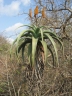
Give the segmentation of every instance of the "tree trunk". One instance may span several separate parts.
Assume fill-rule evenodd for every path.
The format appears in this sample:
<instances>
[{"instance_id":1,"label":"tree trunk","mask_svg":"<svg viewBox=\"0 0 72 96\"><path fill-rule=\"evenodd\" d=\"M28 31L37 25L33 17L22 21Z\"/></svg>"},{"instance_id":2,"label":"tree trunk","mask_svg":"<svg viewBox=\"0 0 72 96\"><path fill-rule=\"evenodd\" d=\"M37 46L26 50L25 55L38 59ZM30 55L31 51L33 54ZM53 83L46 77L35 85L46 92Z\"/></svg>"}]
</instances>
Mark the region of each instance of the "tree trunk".
<instances>
[{"instance_id":1,"label":"tree trunk","mask_svg":"<svg viewBox=\"0 0 72 96\"><path fill-rule=\"evenodd\" d=\"M41 50L40 48L42 48L40 46L37 48L36 58L35 59L36 62L35 62L35 67L33 68L34 69L29 72L28 81L29 82L29 96L41 96L41 88L43 87L41 86L42 84L41 83L42 82L42 77L43 77L43 70L44 70L43 55L44 53ZM43 53L43 54L42 54ZM31 68L30 69L31 69Z\"/></svg>"}]
</instances>

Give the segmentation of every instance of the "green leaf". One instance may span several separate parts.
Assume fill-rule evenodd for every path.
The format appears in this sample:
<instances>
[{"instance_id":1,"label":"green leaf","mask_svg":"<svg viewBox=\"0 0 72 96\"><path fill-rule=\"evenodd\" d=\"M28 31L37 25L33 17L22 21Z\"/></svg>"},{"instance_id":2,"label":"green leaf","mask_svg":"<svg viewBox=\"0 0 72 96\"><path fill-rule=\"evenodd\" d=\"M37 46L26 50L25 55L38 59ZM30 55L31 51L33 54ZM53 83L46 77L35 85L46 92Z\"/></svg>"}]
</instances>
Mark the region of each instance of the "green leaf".
<instances>
[{"instance_id":1,"label":"green leaf","mask_svg":"<svg viewBox=\"0 0 72 96\"><path fill-rule=\"evenodd\" d=\"M26 44L31 43L31 40L27 40L21 44L18 49L18 54L22 48L22 57L24 62L24 52Z\"/></svg>"},{"instance_id":2,"label":"green leaf","mask_svg":"<svg viewBox=\"0 0 72 96\"><path fill-rule=\"evenodd\" d=\"M27 43L31 43L32 41L28 39L29 40L25 40L20 46L19 44L18 50L18 54L20 52L21 48L26 46Z\"/></svg>"},{"instance_id":3,"label":"green leaf","mask_svg":"<svg viewBox=\"0 0 72 96\"><path fill-rule=\"evenodd\" d=\"M47 58L47 43L44 41L40 41L44 49L44 50L45 62L46 64Z\"/></svg>"},{"instance_id":4,"label":"green leaf","mask_svg":"<svg viewBox=\"0 0 72 96\"><path fill-rule=\"evenodd\" d=\"M32 55L32 43L30 43L28 47L28 51L29 63L32 63L31 57Z\"/></svg>"},{"instance_id":5,"label":"green leaf","mask_svg":"<svg viewBox=\"0 0 72 96\"><path fill-rule=\"evenodd\" d=\"M25 35L23 34L27 35L24 33L29 32L27 33L32 33L33 37L34 36L34 32L31 30L24 30L26 31L22 31L18 37L17 39L17 43L18 43L21 37Z\"/></svg>"},{"instance_id":6,"label":"green leaf","mask_svg":"<svg viewBox=\"0 0 72 96\"><path fill-rule=\"evenodd\" d=\"M45 33L44 33L48 38L51 42L54 48L56 56L58 67L59 67L58 57L56 44L54 40L49 34Z\"/></svg>"},{"instance_id":7,"label":"green leaf","mask_svg":"<svg viewBox=\"0 0 72 96\"><path fill-rule=\"evenodd\" d=\"M40 29L42 41L43 41L43 33L42 29Z\"/></svg>"},{"instance_id":8,"label":"green leaf","mask_svg":"<svg viewBox=\"0 0 72 96\"><path fill-rule=\"evenodd\" d=\"M35 33L31 30L27 30L25 31L24 31L19 35L17 39L16 46L17 48L19 46L19 43L21 38L25 33L26 32L33 33L33 34ZM23 37L26 39L30 38L32 37ZM17 49L17 50L18 50L19 49Z\"/></svg>"},{"instance_id":9,"label":"green leaf","mask_svg":"<svg viewBox=\"0 0 72 96\"><path fill-rule=\"evenodd\" d=\"M35 56L37 45L38 39L37 39L33 37L32 38L32 64L34 67L35 60Z\"/></svg>"},{"instance_id":10,"label":"green leaf","mask_svg":"<svg viewBox=\"0 0 72 96\"><path fill-rule=\"evenodd\" d=\"M24 52L25 46L23 46L22 49L22 58L24 62Z\"/></svg>"},{"instance_id":11,"label":"green leaf","mask_svg":"<svg viewBox=\"0 0 72 96\"><path fill-rule=\"evenodd\" d=\"M34 25L30 26L28 25L23 25L26 26L34 30L34 32L37 27Z\"/></svg>"},{"instance_id":12,"label":"green leaf","mask_svg":"<svg viewBox=\"0 0 72 96\"><path fill-rule=\"evenodd\" d=\"M34 30L35 28L35 26L33 24L32 26L28 25L21 25L23 26L18 26L20 27L16 28L16 30L20 28L21 27L27 26L28 27Z\"/></svg>"},{"instance_id":13,"label":"green leaf","mask_svg":"<svg viewBox=\"0 0 72 96\"><path fill-rule=\"evenodd\" d=\"M46 41L45 43L44 39L49 39L51 42L54 48L55 54L56 54L57 64L58 62L58 56L57 51L56 44L54 40L54 38L57 42L58 40L58 43L62 46L63 46L61 41L60 41L58 37L55 33L51 32L51 30L46 30L44 32L43 27L45 29L45 27L44 26L38 27L34 25L31 26L27 25L23 25L17 28L19 28L25 26L29 27L28 28L28 30L23 30L17 38L13 43L13 47L15 43L16 49L16 54L18 54L22 48L22 58L24 58L24 56L25 48L26 44L30 43L28 47L28 54L30 63L34 66L35 60L36 49L38 45L38 43L39 41L42 45L44 49L45 60L45 64L47 60L47 49L49 49L49 51L50 51L53 58L53 64L54 62L54 56L52 50L48 47L47 46Z\"/></svg>"},{"instance_id":14,"label":"green leaf","mask_svg":"<svg viewBox=\"0 0 72 96\"><path fill-rule=\"evenodd\" d=\"M56 41L57 39L57 41L60 45L61 49L62 47L63 54L64 56L64 48L63 43L60 39L60 38L52 36Z\"/></svg>"},{"instance_id":15,"label":"green leaf","mask_svg":"<svg viewBox=\"0 0 72 96\"><path fill-rule=\"evenodd\" d=\"M17 38L13 41L12 45L14 45L16 43L17 39Z\"/></svg>"},{"instance_id":16,"label":"green leaf","mask_svg":"<svg viewBox=\"0 0 72 96\"><path fill-rule=\"evenodd\" d=\"M59 38L54 36L52 36L60 45L62 48L63 50L63 44Z\"/></svg>"},{"instance_id":17,"label":"green leaf","mask_svg":"<svg viewBox=\"0 0 72 96\"><path fill-rule=\"evenodd\" d=\"M39 31L40 33L40 28L37 28L35 31L35 32L38 38Z\"/></svg>"},{"instance_id":18,"label":"green leaf","mask_svg":"<svg viewBox=\"0 0 72 96\"><path fill-rule=\"evenodd\" d=\"M28 32L23 35L20 37L32 37L32 34Z\"/></svg>"},{"instance_id":19,"label":"green leaf","mask_svg":"<svg viewBox=\"0 0 72 96\"><path fill-rule=\"evenodd\" d=\"M57 37L57 35L53 32L50 31L52 30L44 30L43 33L49 33L49 35Z\"/></svg>"}]
</instances>

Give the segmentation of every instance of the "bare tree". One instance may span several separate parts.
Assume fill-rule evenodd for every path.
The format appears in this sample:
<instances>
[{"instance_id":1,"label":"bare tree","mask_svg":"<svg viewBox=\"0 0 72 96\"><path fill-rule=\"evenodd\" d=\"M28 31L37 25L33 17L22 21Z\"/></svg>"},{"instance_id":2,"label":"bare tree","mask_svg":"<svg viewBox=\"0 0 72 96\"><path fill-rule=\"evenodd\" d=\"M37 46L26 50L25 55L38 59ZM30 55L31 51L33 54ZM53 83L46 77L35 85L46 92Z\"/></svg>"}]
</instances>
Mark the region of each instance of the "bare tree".
<instances>
[{"instance_id":1,"label":"bare tree","mask_svg":"<svg viewBox=\"0 0 72 96\"><path fill-rule=\"evenodd\" d=\"M64 36L68 37L68 35L66 31L66 29L67 27L72 25L72 0L34 0L36 5L38 5L40 14L42 12L42 8L45 7L46 11L46 18L42 18L41 15L38 17L41 17L41 19L38 19L38 23L41 22L40 24L48 26L48 28L51 28L56 31L56 29L58 33L60 31L63 37Z\"/></svg>"}]
</instances>

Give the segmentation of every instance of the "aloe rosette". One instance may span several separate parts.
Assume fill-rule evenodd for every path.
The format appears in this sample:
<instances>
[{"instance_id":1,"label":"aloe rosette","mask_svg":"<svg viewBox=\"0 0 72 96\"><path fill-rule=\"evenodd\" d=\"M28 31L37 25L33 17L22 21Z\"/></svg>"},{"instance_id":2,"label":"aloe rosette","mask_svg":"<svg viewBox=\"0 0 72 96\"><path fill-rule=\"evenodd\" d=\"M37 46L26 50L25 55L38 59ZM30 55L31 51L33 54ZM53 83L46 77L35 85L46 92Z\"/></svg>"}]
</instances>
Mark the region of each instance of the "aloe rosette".
<instances>
[{"instance_id":1,"label":"aloe rosette","mask_svg":"<svg viewBox=\"0 0 72 96\"><path fill-rule=\"evenodd\" d=\"M63 49L63 44L61 40L55 33L50 30L43 30L46 28L42 26L40 27L38 27L34 25L30 26L28 25L24 25L28 27L28 29L27 30L23 30L15 40L12 45L13 47L15 44L16 48L16 52L17 56L18 54L21 50L22 54L22 58L24 59L25 46L28 44L28 55L30 64L33 66L35 65L35 61L37 50L38 52L37 48L38 46L42 46L43 48L44 54L43 52L44 56L44 63L46 63L48 54L48 52L49 50L51 54L53 59L53 64L54 62L54 55L52 50L49 45L50 42L52 44L54 49L57 62L57 64L59 64L58 60L58 56L56 42L54 41L57 41L61 46ZM49 41L49 43L47 42L46 41L47 38ZM22 25L21 27L23 27Z\"/></svg>"}]
</instances>

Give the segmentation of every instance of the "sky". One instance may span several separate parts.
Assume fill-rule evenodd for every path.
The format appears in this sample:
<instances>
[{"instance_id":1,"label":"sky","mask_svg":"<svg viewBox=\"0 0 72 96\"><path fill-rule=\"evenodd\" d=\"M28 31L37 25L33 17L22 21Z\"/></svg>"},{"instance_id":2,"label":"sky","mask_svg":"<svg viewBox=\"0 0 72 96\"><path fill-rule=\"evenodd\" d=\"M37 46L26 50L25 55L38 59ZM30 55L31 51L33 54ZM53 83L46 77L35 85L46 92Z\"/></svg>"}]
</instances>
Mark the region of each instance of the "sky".
<instances>
[{"instance_id":1,"label":"sky","mask_svg":"<svg viewBox=\"0 0 72 96\"><path fill-rule=\"evenodd\" d=\"M11 43L17 36L21 31L27 29L25 27L17 28L22 25L30 24L30 20L29 19L28 14L21 14L24 13L29 13L29 9L32 8L34 11L35 6L34 5L34 0L0 0L0 35L2 35L8 39L6 40L10 40ZM57 4L60 4L60 2L61 1L55 0L58 1Z\"/></svg>"},{"instance_id":2,"label":"sky","mask_svg":"<svg viewBox=\"0 0 72 96\"><path fill-rule=\"evenodd\" d=\"M32 8L33 0L0 0L0 35L2 35L6 37L8 41L9 39L11 43L15 38L16 38L18 33L19 33L23 30L27 28L23 27L25 28L20 27L22 28L17 28L22 25L30 24L29 18L27 14L21 14L24 13L28 13L30 8Z\"/></svg>"}]
</instances>

